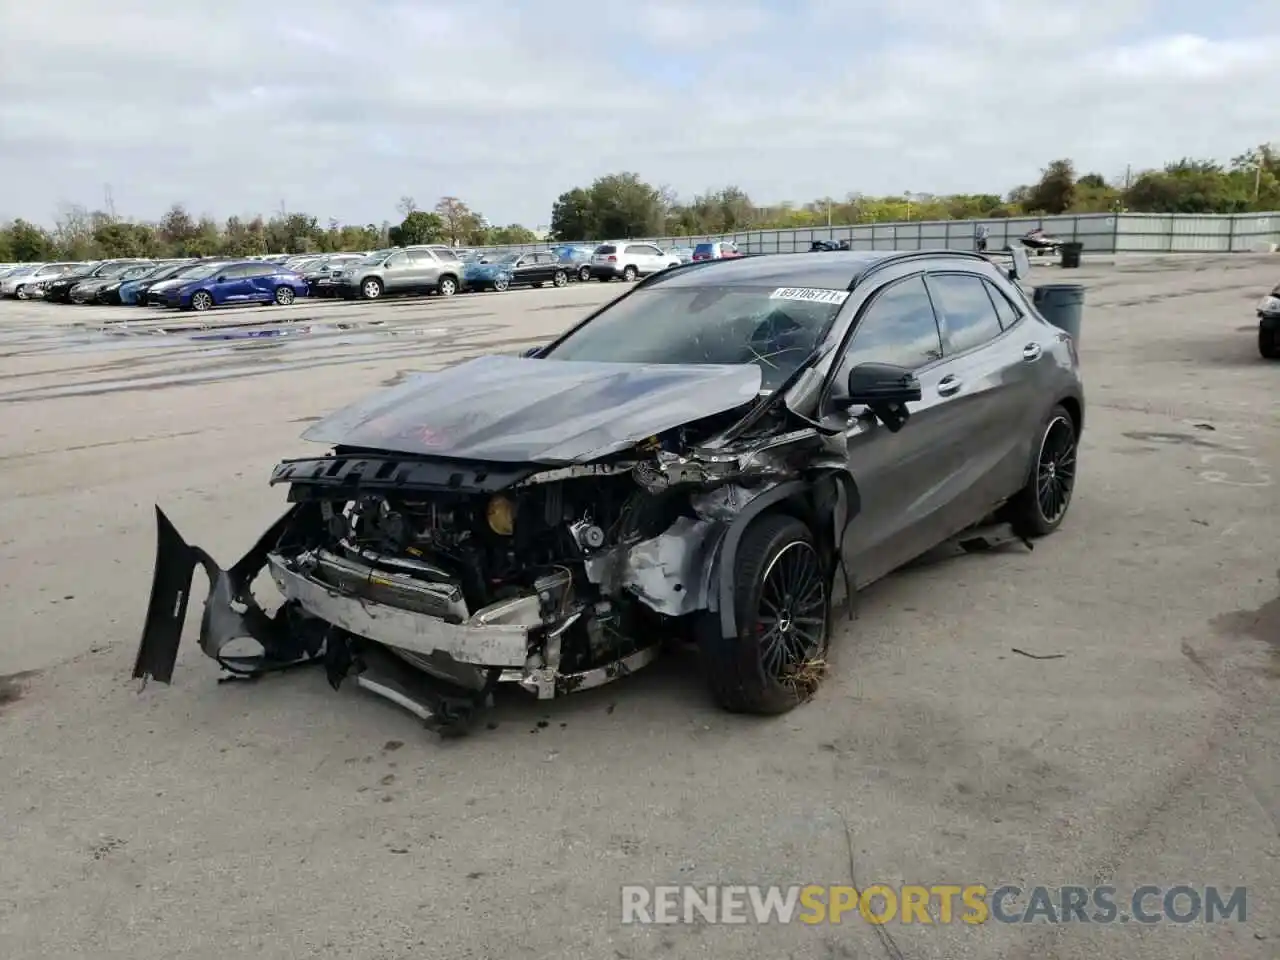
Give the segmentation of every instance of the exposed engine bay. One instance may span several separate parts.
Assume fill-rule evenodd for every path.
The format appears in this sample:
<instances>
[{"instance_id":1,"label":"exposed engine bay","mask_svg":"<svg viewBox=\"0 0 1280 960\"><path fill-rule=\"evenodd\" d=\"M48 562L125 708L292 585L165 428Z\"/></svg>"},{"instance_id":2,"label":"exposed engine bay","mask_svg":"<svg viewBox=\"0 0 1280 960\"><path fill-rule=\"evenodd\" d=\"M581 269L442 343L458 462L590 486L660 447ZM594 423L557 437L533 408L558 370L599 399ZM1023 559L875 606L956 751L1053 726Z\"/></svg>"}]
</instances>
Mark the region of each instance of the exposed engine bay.
<instances>
[{"instance_id":1,"label":"exposed engine bay","mask_svg":"<svg viewBox=\"0 0 1280 960\"><path fill-rule=\"evenodd\" d=\"M282 461L270 481L288 487L292 509L235 568L221 572L202 551L183 542L162 513L157 585L164 571L202 564L236 610L229 620L207 605L201 644L233 676L251 677L298 663L323 661L335 687L352 671L358 684L411 710L440 730L463 723L500 683L512 683L547 699L622 677L654 660L664 642L718 606L715 554L733 519L749 501L811 467L827 440L810 426L784 433L772 420L729 444L699 446L739 417L711 417L648 439L601 461L546 469L531 465L481 464L339 446L326 456ZM425 701L405 683L375 677L368 665L381 651L448 686L449 694ZM252 597L252 580L265 567L285 598L279 610L268 616ZM234 637L247 635L263 645L260 657L227 654ZM172 663L144 667L148 643L144 640L139 672L168 681ZM162 593L154 589L148 631L152 632Z\"/></svg>"}]
</instances>

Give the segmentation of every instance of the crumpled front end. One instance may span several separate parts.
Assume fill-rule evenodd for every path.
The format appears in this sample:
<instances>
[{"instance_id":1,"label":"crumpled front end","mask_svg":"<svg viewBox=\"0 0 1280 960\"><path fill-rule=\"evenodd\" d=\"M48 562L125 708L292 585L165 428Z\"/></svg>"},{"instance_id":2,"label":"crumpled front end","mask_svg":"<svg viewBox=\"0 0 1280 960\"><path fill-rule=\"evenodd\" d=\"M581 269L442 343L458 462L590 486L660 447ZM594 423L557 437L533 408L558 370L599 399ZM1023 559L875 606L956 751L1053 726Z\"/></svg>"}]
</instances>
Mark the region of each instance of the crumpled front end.
<instances>
[{"instance_id":1,"label":"crumpled front end","mask_svg":"<svg viewBox=\"0 0 1280 960\"><path fill-rule=\"evenodd\" d=\"M727 538L755 500L772 498L812 467L826 442L814 429L778 432L716 447L699 447L683 427L600 461L556 467L480 463L338 449L331 455L280 463L271 483L288 485L293 506L234 567L224 571L202 550L186 543L159 509L158 564L134 676L170 682L194 572L200 566L211 581L199 638L202 650L234 676L250 676L305 663L323 663L334 687L353 672L356 684L406 707L441 730L463 727L499 684L513 684L544 699L611 682L654 661L665 641L726 604L721 558ZM265 571L284 600L270 615L253 598L252 582ZM257 642L258 651L235 651L245 637Z\"/></svg>"}]
</instances>

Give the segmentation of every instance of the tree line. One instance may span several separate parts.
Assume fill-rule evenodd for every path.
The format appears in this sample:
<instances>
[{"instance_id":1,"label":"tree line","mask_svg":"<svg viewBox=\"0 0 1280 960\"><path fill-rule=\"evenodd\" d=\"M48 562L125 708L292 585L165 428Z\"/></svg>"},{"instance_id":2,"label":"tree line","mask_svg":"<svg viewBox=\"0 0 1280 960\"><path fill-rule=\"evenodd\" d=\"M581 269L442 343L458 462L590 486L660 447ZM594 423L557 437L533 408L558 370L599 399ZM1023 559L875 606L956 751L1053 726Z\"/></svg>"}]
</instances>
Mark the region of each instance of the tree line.
<instances>
[{"instance_id":1,"label":"tree line","mask_svg":"<svg viewBox=\"0 0 1280 960\"><path fill-rule=\"evenodd\" d=\"M852 193L842 199L820 198L805 204L758 205L742 190L732 185L682 202L665 188L646 183L635 173L612 174L559 195L552 208L551 235L559 240L727 234L752 229L804 228L915 220L934 221L1048 215L1127 212L1221 214L1280 209L1280 152L1266 144L1232 159L1228 164L1184 158L1160 168L1109 179L1098 173L1079 174L1069 158L1049 163L1036 183L1016 187L1006 194L919 195L875 197Z\"/></svg>"},{"instance_id":2,"label":"tree line","mask_svg":"<svg viewBox=\"0 0 1280 960\"><path fill-rule=\"evenodd\" d=\"M271 253L319 253L366 250L421 243L446 243L457 246L505 245L535 242L535 233L518 224L496 228L457 197L443 197L429 210L421 210L412 197L403 197L399 203L400 223L349 225L331 219L324 225L311 214L284 211L267 219L259 215L247 220L233 215L221 224L208 216L194 217L182 204L174 204L156 223L125 219L107 212L75 206L64 207L51 230L21 219L0 227L0 263L130 257L246 256Z\"/></svg>"},{"instance_id":3,"label":"tree line","mask_svg":"<svg viewBox=\"0 0 1280 960\"><path fill-rule=\"evenodd\" d=\"M838 226L866 223L1122 212L1226 214L1280 209L1280 151L1265 144L1223 163L1185 158L1156 169L1112 179L1095 172L1079 174L1069 158L1049 163L1035 183L1017 187L1005 194L919 195L874 197L853 193L842 199L820 198L805 204L758 205L742 190L732 185L683 201L667 188L650 184L631 172L609 174L559 195L552 207L550 239L566 241L640 237L716 235L756 229ZM0 262L135 256L152 257L350 251L434 241L463 246L501 246L536 242L536 234L519 224L496 228L457 197L444 196L429 210L420 209L412 197L401 198L398 223L344 225L332 219L322 226L315 215L283 212L267 219L231 217L222 225L208 217L196 217L177 204L156 223L145 223L79 207L65 208L51 231L20 219L0 229Z\"/></svg>"}]
</instances>

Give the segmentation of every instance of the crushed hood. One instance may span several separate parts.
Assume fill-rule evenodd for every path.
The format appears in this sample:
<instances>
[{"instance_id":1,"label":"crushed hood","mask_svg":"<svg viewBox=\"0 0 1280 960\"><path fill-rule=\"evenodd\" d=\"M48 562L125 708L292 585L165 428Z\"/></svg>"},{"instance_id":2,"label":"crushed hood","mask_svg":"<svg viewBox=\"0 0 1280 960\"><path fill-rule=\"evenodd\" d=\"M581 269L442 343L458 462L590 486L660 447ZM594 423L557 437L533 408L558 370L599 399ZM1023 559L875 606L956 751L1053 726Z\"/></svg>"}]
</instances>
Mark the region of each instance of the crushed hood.
<instances>
[{"instance_id":1,"label":"crushed hood","mask_svg":"<svg viewBox=\"0 0 1280 960\"><path fill-rule=\"evenodd\" d=\"M326 417L302 434L305 440L398 453L493 462L560 464L582 462L614 453L665 430L739 407L759 395L762 371L755 365L657 365L570 361L485 356L436 372L421 374Z\"/></svg>"}]
</instances>

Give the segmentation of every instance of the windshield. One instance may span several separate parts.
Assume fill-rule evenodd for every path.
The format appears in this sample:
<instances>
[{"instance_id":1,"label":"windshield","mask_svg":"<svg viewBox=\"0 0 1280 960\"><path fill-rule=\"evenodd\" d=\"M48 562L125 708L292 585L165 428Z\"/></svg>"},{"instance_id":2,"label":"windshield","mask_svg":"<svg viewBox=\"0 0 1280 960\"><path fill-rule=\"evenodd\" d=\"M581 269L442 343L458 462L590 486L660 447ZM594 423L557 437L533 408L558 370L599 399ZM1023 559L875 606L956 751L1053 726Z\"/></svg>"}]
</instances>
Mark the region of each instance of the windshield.
<instances>
[{"instance_id":1,"label":"windshield","mask_svg":"<svg viewBox=\"0 0 1280 960\"><path fill-rule=\"evenodd\" d=\"M225 266L225 263L207 263L185 269L176 274L174 278L189 279L193 280L200 279L204 279L213 275Z\"/></svg>"},{"instance_id":2,"label":"windshield","mask_svg":"<svg viewBox=\"0 0 1280 960\"><path fill-rule=\"evenodd\" d=\"M127 271L137 268L140 265L133 263L118 263L104 265L100 270L96 271L98 276L103 278L120 276ZM149 267L154 265L145 265Z\"/></svg>"},{"instance_id":3,"label":"windshield","mask_svg":"<svg viewBox=\"0 0 1280 960\"><path fill-rule=\"evenodd\" d=\"M697 287L638 289L568 336L544 356L555 360L685 364L757 364L761 369L764 389L771 390L782 384L821 342L844 300L844 291L831 291L832 302L788 298L786 289L752 286L701 286ZM790 291L796 295L812 295L815 291Z\"/></svg>"}]
</instances>

